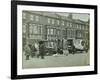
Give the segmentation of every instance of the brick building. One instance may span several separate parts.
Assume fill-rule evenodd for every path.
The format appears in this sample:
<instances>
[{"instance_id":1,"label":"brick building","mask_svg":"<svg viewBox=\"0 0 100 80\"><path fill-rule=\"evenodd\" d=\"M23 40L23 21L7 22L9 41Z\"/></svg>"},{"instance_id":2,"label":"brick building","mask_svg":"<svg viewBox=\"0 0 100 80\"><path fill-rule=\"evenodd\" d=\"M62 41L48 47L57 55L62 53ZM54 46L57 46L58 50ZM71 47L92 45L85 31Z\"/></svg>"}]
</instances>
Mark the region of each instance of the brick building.
<instances>
[{"instance_id":1,"label":"brick building","mask_svg":"<svg viewBox=\"0 0 100 80\"><path fill-rule=\"evenodd\" d=\"M32 44L38 43L40 41L45 41L46 45L46 47L52 48L56 48L58 47L62 48L66 48L66 43L67 39L85 39L89 40L89 22L85 22L80 20L77 20L72 18L72 14L70 13L68 17L60 15L59 13L55 12L48 12L32 11L23 11L22 14L22 19L23 41L23 46L26 42L27 41Z\"/></svg>"}]
</instances>

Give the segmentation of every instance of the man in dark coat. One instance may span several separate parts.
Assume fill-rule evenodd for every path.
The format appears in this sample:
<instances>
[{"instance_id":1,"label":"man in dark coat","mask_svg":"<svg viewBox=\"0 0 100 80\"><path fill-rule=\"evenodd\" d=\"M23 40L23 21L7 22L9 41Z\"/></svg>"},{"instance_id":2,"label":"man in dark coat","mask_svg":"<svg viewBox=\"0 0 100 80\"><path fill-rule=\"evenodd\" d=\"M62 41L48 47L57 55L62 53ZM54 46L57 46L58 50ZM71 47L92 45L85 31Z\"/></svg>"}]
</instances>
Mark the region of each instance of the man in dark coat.
<instances>
[{"instance_id":1,"label":"man in dark coat","mask_svg":"<svg viewBox=\"0 0 100 80\"><path fill-rule=\"evenodd\" d=\"M44 60L45 51L45 47L44 42L40 41L39 44L39 50L38 59L40 55L42 60L43 58Z\"/></svg>"}]
</instances>

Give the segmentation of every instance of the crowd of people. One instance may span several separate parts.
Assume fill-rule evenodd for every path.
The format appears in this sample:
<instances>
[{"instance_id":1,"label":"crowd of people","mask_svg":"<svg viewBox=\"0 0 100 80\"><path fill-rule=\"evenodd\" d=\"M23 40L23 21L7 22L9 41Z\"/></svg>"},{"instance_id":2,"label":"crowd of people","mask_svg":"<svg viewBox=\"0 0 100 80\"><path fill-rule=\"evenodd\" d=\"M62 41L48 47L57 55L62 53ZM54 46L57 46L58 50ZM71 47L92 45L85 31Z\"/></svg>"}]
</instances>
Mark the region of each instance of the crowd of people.
<instances>
[{"instance_id":1,"label":"crowd of people","mask_svg":"<svg viewBox=\"0 0 100 80\"><path fill-rule=\"evenodd\" d=\"M74 54L80 52L81 53L85 51L87 54L88 50L88 49L85 45L85 49L83 46L83 49L75 48L75 45L74 47L72 42L71 45L69 41L69 44L67 44L68 49L67 47L67 49L63 49L59 46L55 46L57 47L53 49L54 48L46 48L45 43L44 41L40 41L40 42L33 44L26 43L25 47L24 45L24 50L26 58L26 60L29 60L29 56L30 57L34 58L35 57L39 58L44 59L45 56L50 55L48 56L53 56L66 55L67 56L69 54Z\"/></svg>"},{"instance_id":2,"label":"crowd of people","mask_svg":"<svg viewBox=\"0 0 100 80\"><path fill-rule=\"evenodd\" d=\"M45 53L44 55L45 51L44 53L45 47L44 42L40 41L39 44L36 44L34 45L26 43L26 44L24 48L26 59L27 60L29 60L30 55L33 59L33 57L37 57L37 58L41 57L41 59L45 59L44 58Z\"/></svg>"},{"instance_id":3,"label":"crowd of people","mask_svg":"<svg viewBox=\"0 0 100 80\"><path fill-rule=\"evenodd\" d=\"M38 43L33 45L28 43L26 43L25 47L24 45L24 50L26 58L26 60L29 60L29 56L30 57L34 58L35 57L39 58L44 59L45 55L51 55L56 56L61 54L62 55L63 54L63 50L59 48L55 51L56 50L52 51L46 51L45 43L42 41L41 41Z\"/></svg>"}]
</instances>

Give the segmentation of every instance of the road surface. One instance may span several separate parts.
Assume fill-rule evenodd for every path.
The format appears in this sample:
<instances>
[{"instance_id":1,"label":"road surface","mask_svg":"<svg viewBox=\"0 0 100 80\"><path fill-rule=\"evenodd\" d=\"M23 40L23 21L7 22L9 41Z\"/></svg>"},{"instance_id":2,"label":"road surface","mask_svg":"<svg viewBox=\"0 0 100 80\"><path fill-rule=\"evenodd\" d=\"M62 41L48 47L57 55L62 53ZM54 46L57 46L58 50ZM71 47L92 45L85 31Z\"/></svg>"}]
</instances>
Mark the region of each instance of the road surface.
<instances>
[{"instance_id":1,"label":"road surface","mask_svg":"<svg viewBox=\"0 0 100 80\"><path fill-rule=\"evenodd\" d=\"M63 55L53 56L45 56L45 59L37 58L36 57L32 58L31 59L31 56L29 60L25 60L25 55L23 55L23 62L22 60L23 66L22 65L23 69L30 68L40 68L55 67L61 67L76 66L85 66L89 65L89 53L78 53L76 54L72 55L74 54L68 54L68 56Z\"/></svg>"}]
</instances>

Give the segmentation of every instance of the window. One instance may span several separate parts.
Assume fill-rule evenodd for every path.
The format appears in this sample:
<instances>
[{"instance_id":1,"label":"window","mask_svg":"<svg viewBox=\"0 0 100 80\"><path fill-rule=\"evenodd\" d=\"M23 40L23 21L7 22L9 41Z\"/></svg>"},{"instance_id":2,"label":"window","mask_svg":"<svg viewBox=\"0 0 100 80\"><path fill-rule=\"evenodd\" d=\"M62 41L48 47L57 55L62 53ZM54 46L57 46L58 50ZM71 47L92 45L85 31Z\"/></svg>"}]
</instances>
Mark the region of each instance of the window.
<instances>
[{"instance_id":1,"label":"window","mask_svg":"<svg viewBox=\"0 0 100 80\"><path fill-rule=\"evenodd\" d=\"M49 47L53 48L54 46L54 42L48 42L48 47Z\"/></svg>"},{"instance_id":2,"label":"window","mask_svg":"<svg viewBox=\"0 0 100 80\"><path fill-rule=\"evenodd\" d=\"M82 38L83 36L82 37L82 32L81 31L77 31L77 38Z\"/></svg>"},{"instance_id":3,"label":"window","mask_svg":"<svg viewBox=\"0 0 100 80\"><path fill-rule=\"evenodd\" d=\"M54 29L52 29L48 28L47 31L48 36L49 35L53 35L54 33Z\"/></svg>"},{"instance_id":4,"label":"window","mask_svg":"<svg viewBox=\"0 0 100 80\"><path fill-rule=\"evenodd\" d=\"M82 26L81 24L82 29L84 30L85 29L83 24Z\"/></svg>"},{"instance_id":5,"label":"window","mask_svg":"<svg viewBox=\"0 0 100 80\"><path fill-rule=\"evenodd\" d=\"M50 18L48 18L48 23L50 23Z\"/></svg>"},{"instance_id":6,"label":"window","mask_svg":"<svg viewBox=\"0 0 100 80\"><path fill-rule=\"evenodd\" d=\"M39 16L36 16L36 21L39 21Z\"/></svg>"},{"instance_id":7,"label":"window","mask_svg":"<svg viewBox=\"0 0 100 80\"><path fill-rule=\"evenodd\" d=\"M61 30L63 31L63 36L67 35L66 34L65 30Z\"/></svg>"},{"instance_id":8,"label":"window","mask_svg":"<svg viewBox=\"0 0 100 80\"><path fill-rule=\"evenodd\" d=\"M58 19L57 22L58 26L60 23L60 21Z\"/></svg>"},{"instance_id":9,"label":"window","mask_svg":"<svg viewBox=\"0 0 100 80\"><path fill-rule=\"evenodd\" d=\"M41 34L42 32L42 25L30 24L29 30L30 34Z\"/></svg>"},{"instance_id":10,"label":"window","mask_svg":"<svg viewBox=\"0 0 100 80\"><path fill-rule=\"evenodd\" d=\"M74 25L77 30L77 24L74 24Z\"/></svg>"},{"instance_id":11,"label":"window","mask_svg":"<svg viewBox=\"0 0 100 80\"><path fill-rule=\"evenodd\" d=\"M69 27L72 27L72 23L68 24L71 26Z\"/></svg>"},{"instance_id":12,"label":"window","mask_svg":"<svg viewBox=\"0 0 100 80\"><path fill-rule=\"evenodd\" d=\"M54 24L54 19L52 19L52 24Z\"/></svg>"},{"instance_id":13,"label":"window","mask_svg":"<svg viewBox=\"0 0 100 80\"><path fill-rule=\"evenodd\" d=\"M56 35L56 29L53 29L53 34Z\"/></svg>"},{"instance_id":14,"label":"window","mask_svg":"<svg viewBox=\"0 0 100 80\"><path fill-rule=\"evenodd\" d=\"M85 26L86 30L90 29L88 27L90 26Z\"/></svg>"},{"instance_id":15,"label":"window","mask_svg":"<svg viewBox=\"0 0 100 80\"><path fill-rule=\"evenodd\" d=\"M26 34L26 24L23 24L22 30L24 34L25 32Z\"/></svg>"},{"instance_id":16,"label":"window","mask_svg":"<svg viewBox=\"0 0 100 80\"><path fill-rule=\"evenodd\" d=\"M53 35L53 29L50 29L50 34Z\"/></svg>"},{"instance_id":17,"label":"window","mask_svg":"<svg viewBox=\"0 0 100 80\"><path fill-rule=\"evenodd\" d=\"M59 37L60 33L60 30L57 30L57 34Z\"/></svg>"},{"instance_id":18,"label":"window","mask_svg":"<svg viewBox=\"0 0 100 80\"><path fill-rule=\"evenodd\" d=\"M40 35L41 33L42 35L42 25L38 25Z\"/></svg>"},{"instance_id":19,"label":"window","mask_svg":"<svg viewBox=\"0 0 100 80\"><path fill-rule=\"evenodd\" d=\"M72 29L67 29L67 37L70 38L74 38L75 36L75 31ZM65 32L65 34L66 34L66 33Z\"/></svg>"},{"instance_id":20,"label":"window","mask_svg":"<svg viewBox=\"0 0 100 80\"><path fill-rule=\"evenodd\" d=\"M62 21L62 25L64 25L64 21Z\"/></svg>"},{"instance_id":21,"label":"window","mask_svg":"<svg viewBox=\"0 0 100 80\"><path fill-rule=\"evenodd\" d=\"M38 34L38 26L34 25L33 29L34 31L33 32L34 34Z\"/></svg>"},{"instance_id":22,"label":"window","mask_svg":"<svg viewBox=\"0 0 100 80\"><path fill-rule=\"evenodd\" d=\"M29 33L32 34L33 34L33 27L31 23L29 26Z\"/></svg>"},{"instance_id":23,"label":"window","mask_svg":"<svg viewBox=\"0 0 100 80\"><path fill-rule=\"evenodd\" d=\"M30 20L34 20L34 15L30 15Z\"/></svg>"},{"instance_id":24,"label":"window","mask_svg":"<svg viewBox=\"0 0 100 80\"><path fill-rule=\"evenodd\" d=\"M22 18L25 19L26 19L26 13L23 12L22 14Z\"/></svg>"},{"instance_id":25,"label":"window","mask_svg":"<svg viewBox=\"0 0 100 80\"><path fill-rule=\"evenodd\" d=\"M78 29L80 29L80 25L78 23Z\"/></svg>"},{"instance_id":26,"label":"window","mask_svg":"<svg viewBox=\"0 0 100 80\"><path fill-rule=\"evenodd\" d=\"M80 25L76 24L77 29L80 27L78 26Z\"/></svg>"},{"instance_id":27,"label":"window","mask_svg":"<svg viewBox=\"0 0 100 80\"><path fill-rule=\"evenodd\" d=\"M47 32L48 36L50 33L49 29L50 30L48 27Z\"/></svg>"},{"instance_id":28,"label":"window","mask_svg":"<svg viewBox=\"0 0 100 80\"><path fill-rule=\"evenodd\" d=\"M50 42L50 47L53 47L53 42Z\"/></svg>"},{"instance_id":29,"label":"window","mask_svg":"<svg viewBox=\"0 0 100 80\"><path fill-rule=\"evenodd\" d=\"M66 24L69 28L69 22L66 22Z\"/></svg>"}]
</instances>

